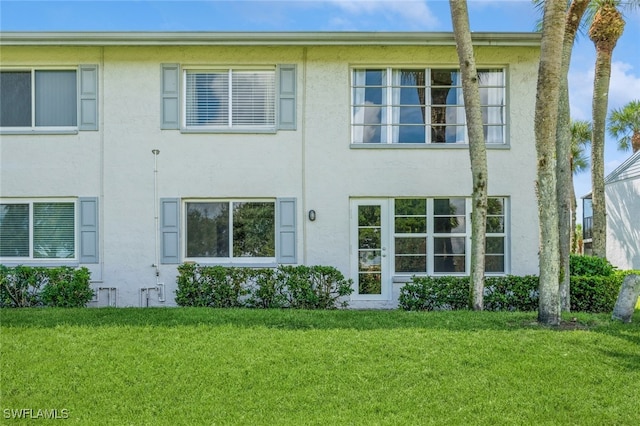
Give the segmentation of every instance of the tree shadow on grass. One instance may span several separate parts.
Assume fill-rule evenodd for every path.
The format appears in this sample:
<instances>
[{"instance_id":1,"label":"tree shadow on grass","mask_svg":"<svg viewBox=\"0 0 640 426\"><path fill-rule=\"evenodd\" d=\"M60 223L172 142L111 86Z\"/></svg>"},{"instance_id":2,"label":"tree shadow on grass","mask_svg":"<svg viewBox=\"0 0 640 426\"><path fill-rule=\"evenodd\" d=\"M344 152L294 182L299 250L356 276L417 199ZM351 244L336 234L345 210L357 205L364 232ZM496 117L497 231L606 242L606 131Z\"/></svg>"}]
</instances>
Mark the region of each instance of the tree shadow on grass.
<instances>
[{"instance_id":1,"label":"tree shadow on grass","mask_svg":"<svg viewBox=\"0 0 640 426\"><path fill-rule=\"evenodd\" d=\"M96 308L72 309L50 308L25 308L21 309L0 309L0 327L31 327L46 328L64 325L87 327L132 326L170 327L189 326L227 326L251 328L259 327L290 330L337 329L371 330L380 329L439 329L455 331L496 330L508 331L525 329L571 331L590 330L623 336L634 333L640 341L640 310L636 311L632 324L623 324L611 321L609 314L581 314L565 321L558 327L545 327L537 324L537 312L485 312L463 311L409 312L398 310L325 310L259 309L171 308Z\"/></svg>"}]
</instances>

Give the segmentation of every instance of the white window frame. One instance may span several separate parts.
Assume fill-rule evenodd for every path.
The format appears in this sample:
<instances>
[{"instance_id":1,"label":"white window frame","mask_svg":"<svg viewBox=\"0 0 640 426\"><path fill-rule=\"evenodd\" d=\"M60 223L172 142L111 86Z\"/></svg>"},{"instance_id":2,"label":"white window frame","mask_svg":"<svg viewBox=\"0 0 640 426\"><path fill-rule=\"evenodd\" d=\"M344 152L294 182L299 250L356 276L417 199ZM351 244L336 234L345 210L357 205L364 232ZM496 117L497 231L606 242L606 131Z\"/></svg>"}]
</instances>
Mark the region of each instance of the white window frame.
<instances>
[{"instance_id":1,"label":"white window frame","mask_svg":"<svg viewBox=\"0 0 640 426\"><path fill-rule=\"evenodd\" d=\"M390 199L390 227L392 231L390 237L390 243L392 258L390 262L391 274L403 281L413 276L469 276L471 267L471 228L472 198L464 196L436 196L434 197L394 197ZM411 199L426 199L427 211L427 233L408 234L395 232L395 200L400 199ZM436 255L434 251L435 245L434 239L440 237L465 237L465 272L434 272ZM395 263L396 253L396 237L424 237L426 241L426 272L397 272ZM434 200L439 199L454 199L452 198L465 199L465 232L455 233L435 233L434 226ZM504 272L486 272L486 276L503 276L509 274L510 268L510 249L509 245L510 213L510 198L505 196L492 196L488 198L495 198L503 200L503 207L504 229L502 233L486 233L486 237L504 237Z\"/></svg>"},{"instance_id":2,"label":"white window frame","mask_svg":"<svg viewBox=\"0 0 640 426\"><path fill-rule=\"evenodd\" d=\"M75 71L76 100L78 97L78 92L79 67L35 67L18 67L14 68L6 67L1 68L0 72L30 72L31 76L31 96L30 100L31 104L31 126L20 126L0 127L3 131L15 133L24 132L34 132L34 131L46 133L75 132L78 130L80 121L79 112L80 105L76 103L76 126L36 126L36 91L35 76L37 71Z\"/></svg>"},{"instance_id":3,"label":"white window frame","mask_svg":"<svg viewBox=\"0 0 640 426\"><path fill-rule=\"evenodd\" d=\"M275 132L277 127L277 101L278 97L277 92L277 67L260 65L254 66L248 66L186 66L182 67L182 86L183 88L181 96L182 111L181 124L182 129L189 131L237 132ZM229 92L227 100L228 116L228 120L226 125L188 125L187 118L188 113L187 102L188 85L187 84L187 74L199 73L221 73L226 72L228 76L228 88ZM233 123L233 75L234 71L243 72L253 71L262 72L270 71L273 75L272 97L272 122L264 125L237 125Z\"/></svg>"},{"instance_id":4,"label":"white window frame","mask_svg":"<svg viewBox=\"0 0 640 426\"><path fill-rule=\"evenodd\" d=\"M244 266L257 265L271 266L276 264L277 252L276 254L277 246L276 242L277 234L277 216L277 199L273 198L206 198L187 198L182 200L182 219L181 230L183 234L181 251L186 262L196 262L202 264L211 264L232 265L236 264ZM187 206L190 203L229 203L229 257L188 257L187 252L187 241L188 237L187 230L187 223L188 219ZM233 203L272 203L274 207L273 225L274 231L274 257L233 257Z\"/></svg>"},{"instance_id":5,"label":"white window frame","mask_svg":"<svg viewBox=\"0 0 640 426\"><path fill-rule=\"evenodd\" d=\"M30 264L54 264L58 265L75 264L79 262L78 256L79 250L79 234L78 199L76 198L1 198L0 204L27 204L29 208L29 256L19 257L10 256L0 257L0 263L12 264L28 262ZM40 204L42 203L69 203L73 204L74 223L74 230L73 234L74 242L74 252L72 257L58 258L54 257L48 258L38 258L34 257L34 204Z\"/></svg>"},{"instance_id":6,"label":"white window frame","mask_svg":"<svg viewBox=\"0 0 640 426\"><path fill-rule=\"evenodd\" d=\"M461 124L452 124L446 126L463 127L464 140L453 143L431 142L431 118L432 96L430 88L431 72L435 70L456 70L460 73L459 65L430 67L391 67L371 65L359 65L351 67L350 74L350 101L351 145L358 147L364 146L369 147L402 146L409 147L424 146L446 148L450 148L454 146L465 146L469 144L466 120ZM393 91L398 85L394 83L394 72L402 70L410 70L425 71L425 140L421 142L406 143L394 142L394 127L403 127L393 121L393 108L399 108L401 104L395 104L393 100ZM380 70L386 73L382 87L387 104L381 105L381 115L387 119L381 121L380 128L384 135L381 142L372 142L356 141L356 135L357 129L366 129L366 123L355 123L356 109L363 106L356 103L355 94L355 75L357 71L365 71L367 70ZM500 106L502 110L501 116L502 126L502 142L498 143L492 142L487 142L486 147L502 147L508 145L508 114L509 104L507 96L508 82L508 75L506 66L500 65L492 66L479 66L478 70L498 70L502 71L503 86L491 85L482 86L481 88L502 88L502 96L503 102ZM460 90L460 97L462 97L462 87L460 82L450 86ZM456 105L464 116L464 101ZM495 125L488 128L500 127Z\"/></svg>"}]
</instances>

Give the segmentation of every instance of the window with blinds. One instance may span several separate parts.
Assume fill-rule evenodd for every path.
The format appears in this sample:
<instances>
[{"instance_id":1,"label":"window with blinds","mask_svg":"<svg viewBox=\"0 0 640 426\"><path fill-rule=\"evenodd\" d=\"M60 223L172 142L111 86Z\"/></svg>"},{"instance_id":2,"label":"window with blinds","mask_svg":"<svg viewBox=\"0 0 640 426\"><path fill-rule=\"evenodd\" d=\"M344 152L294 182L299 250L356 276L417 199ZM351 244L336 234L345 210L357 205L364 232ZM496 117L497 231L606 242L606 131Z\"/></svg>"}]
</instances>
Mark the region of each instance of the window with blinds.
<instances>
[{"instance_id":1,"label":"window with blinds","mask_svg":"<svg viewBox=\"0 0 640 426\"><path fill-rule=\"evenodd\" d=\"M212 128L270 128L275 127L275 69L263 70L243 70L230 69L226 70L187 70L185 76L185 127Z\"/></svg>"},{"instance_id":2,"label":"window with blinds","mask_svg":"<svg viewBox=\"0 0 640 426\"><path fill-rule=\"evenodd\" d=\"M75 70L31 70L27 71L0 71L0 127L12 128L29 127L77 127L77 78Z\"/></svg>"},{"instance_id":3,"label":"window with blinds","mask_svg":"<svg viewBox=\"0 0 640 426\"><path fill-rule=\"evenodd\" d=\"M75 221L75 202L30 202L28 203L12 203L0 204L0 257L13 258L54 259L66 259L75 258L76 254Z\"/></svg>"}]
</instances>

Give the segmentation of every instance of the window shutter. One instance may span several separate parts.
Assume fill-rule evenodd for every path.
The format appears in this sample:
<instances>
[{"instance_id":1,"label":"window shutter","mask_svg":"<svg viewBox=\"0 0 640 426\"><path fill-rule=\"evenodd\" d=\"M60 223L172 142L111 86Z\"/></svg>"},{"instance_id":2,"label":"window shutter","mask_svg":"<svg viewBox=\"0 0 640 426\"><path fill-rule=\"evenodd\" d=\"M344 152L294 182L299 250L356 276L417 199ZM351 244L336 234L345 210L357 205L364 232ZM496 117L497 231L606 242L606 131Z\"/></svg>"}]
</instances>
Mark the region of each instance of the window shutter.
<instances>
[{"instance_id":1,"label":"window shutter","mask_svg":"<svg viewBox=\"0 0 640 426\"><path fill-rule=\"evenodd\" d=\"M277 69L278 99L278 128L286 130L296 130L296 65L290 64L288 65L279 65Z\"/></svg>"},{"instance_id":2,"label":"window shutter","mask_svg":"<svg viewBox=\"0 0 640 426\"><path fill-rule=\"evenodd\" d=\"M161 253L161 263L166 264L175 264L179 263L179 239L180 219L179 221L180 201L178 198L162 198L160 201L161 205L160 214Z\"/></svg>"},{"instance_id":3,"label":"window shutter","mask_svg":"<svg viewBox=\"0 0 640 426\"><path fill-rule=\"evenodd\" d=\"M297 262L296 244L297 240L296 227L296 198L278 198L276 206L276 259L278 263L292 264Z\"/></svg>"},{"instance_id":4,"label":"window shutter","mask_svg":"<svg viewBox=\"0 0 640 426\"><path fill-rule=\"evenodd\" d=\"M79 117L78 124L79 130L98 130L98 65L81 65L79 68L79 86L78 93Z\"/></svg>"},{"instance_id":5,"label":"window shutter","mask_svg":"<svg viewBox=\"0 0 640 426\"><path fill-rule=\"evenodd\" d=\"M98 198L94 197L88 197L86 198L79 198L78 203L78 210L80 238L79 246L80 252L79 258L80 262L86 264L99 262L99 253L98 222L99 218L98 209Z\"/></svg>"},{"instance_id":6,"label":"window shutter","mask_svg":"<svg viewBox=\"0 0 640 426\"><path fill-rule=\"evenodd\" d=\"M179 90L180 68L178 64L162 64L161 69L161 129L179 129Z\"/></svg>"}]
</instances>

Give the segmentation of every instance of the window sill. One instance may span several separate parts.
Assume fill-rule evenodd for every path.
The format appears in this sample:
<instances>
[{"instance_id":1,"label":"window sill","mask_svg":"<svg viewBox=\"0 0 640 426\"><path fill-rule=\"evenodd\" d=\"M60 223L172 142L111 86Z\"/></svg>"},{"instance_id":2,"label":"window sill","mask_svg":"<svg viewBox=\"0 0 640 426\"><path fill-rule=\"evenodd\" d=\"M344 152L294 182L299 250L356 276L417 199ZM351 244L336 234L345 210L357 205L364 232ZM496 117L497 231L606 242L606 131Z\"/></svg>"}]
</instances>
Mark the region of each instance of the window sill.
<instances>
[{"instance_id":1,"label":"window sill","mask_svg":"<svg viewBox=\"0 0 640 426\"><path fill-rule=\"evenodd\" d=\"M30 129L14 130L0 129L0 135L75 135L79 133L79 131L76 127L75 129L61 129L57 130L47 129Z\"/></svg>"},{"instance_id":2,"label":"window sill","mask_svg":"<svg viewBox=\"0 0 640 426\"><path fill-rule=\"evenodd\" d=\"M0 264L9 267L23 266L38 267L60 267L62 266L77 267L81 266L78 260L63 260L49 259L39 260L31 259L13 260L9 258L0 259Z\"/></svg>"},{"instance_id":3,"label":"window sill","mask_svg":"<svg viewBox=\"0 0 640 426\"><path fill-rule=\"evenodd\" d=\"M183 263L197 264L201 266L212 266L235 267L260 268L275 268L279 265L275 260L262 262L260 261L233 261L223 260L218 262L214 260L210 259L199 261L191 259L187 259Z\"/></svg>"},{"instance_id":4,"label":"window sill","mask_svg":"<svg viewBox=\"0 0 640 426\"><path fill-rule=\"evenodd\" d=\"M351 143L349 148L356 149L437 149L435 150L444 149L468 149L469 144L439 143L428 144L424 143ZM487 150L506 150L510 149L510 145L506 144L486 144Z\"/></svg>"},{"instance_id":5,"label":"window sill","mask_svg":"<svg viewBox=\"0 0 640 426\"><path fill-rule=\"evenodd\" d=\"M274 128L266 128L262 129L252 128L222 128L218 129L208 128L181 128L180 132L184 134L276 134L278 129Z\"/></svg>"}]
</instances>

